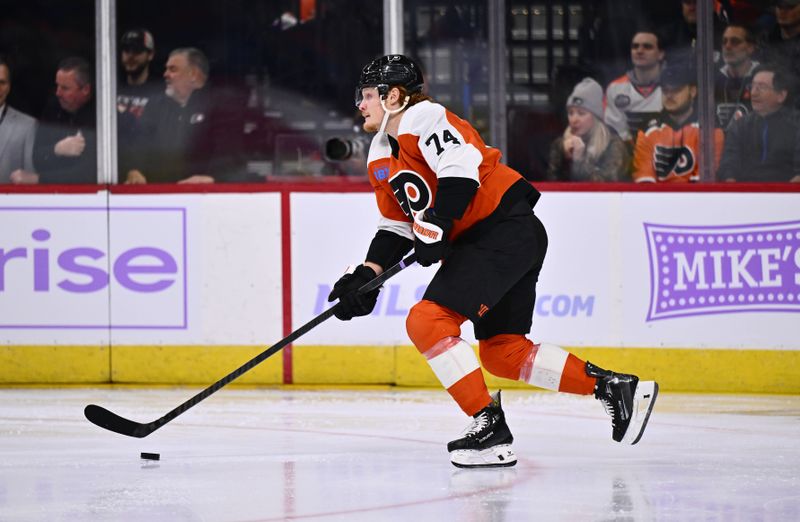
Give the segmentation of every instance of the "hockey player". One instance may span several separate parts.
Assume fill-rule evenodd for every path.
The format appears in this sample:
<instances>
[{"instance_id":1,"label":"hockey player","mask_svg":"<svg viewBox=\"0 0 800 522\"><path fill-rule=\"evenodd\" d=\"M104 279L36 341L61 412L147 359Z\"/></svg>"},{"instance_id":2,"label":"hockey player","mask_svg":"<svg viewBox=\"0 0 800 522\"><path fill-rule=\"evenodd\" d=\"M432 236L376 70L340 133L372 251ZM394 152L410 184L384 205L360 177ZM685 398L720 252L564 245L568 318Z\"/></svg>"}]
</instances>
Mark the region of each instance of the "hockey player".
<instances>
[{"instance_id":1,"label":"hockey player","mask_svg":"<svg viewBox=\"0 0 800 522\"><path fill-rule=\"evenodd\" d=\"M362 295L355 290L398 261L413 247L420 265L426 267L443 260L421 300L408 312L407 329L410 339L427 360L438 379L472 421L461 437L447 444L452 464L461 467L513 466L516 462L512 435L506 423L499 395L490 395L473 348L460 337L460 325L468 319L473 322L482 364L493 374L552 390L588 395L594 393L612 416L613 439L634 445L641 438L658 391L656 383L640 381L636 376L611 372L581 360L552 344L535 344L526 338L532 323L536 284L548 244L545 229L532 210L540 195L520 174L500 162L500 151L486 146L474 128L423 94L423 79L419 67L404 55L388 55L370 62L362 71L356 92L356 104L364 119L364 129L375 134L368 157L368 169L381 215L378 228L367 253L365 262L336 281L328 301L339 299L336 316L343 320L369 314L375 306L379 289Z\"/></svg>"}]
</instances>

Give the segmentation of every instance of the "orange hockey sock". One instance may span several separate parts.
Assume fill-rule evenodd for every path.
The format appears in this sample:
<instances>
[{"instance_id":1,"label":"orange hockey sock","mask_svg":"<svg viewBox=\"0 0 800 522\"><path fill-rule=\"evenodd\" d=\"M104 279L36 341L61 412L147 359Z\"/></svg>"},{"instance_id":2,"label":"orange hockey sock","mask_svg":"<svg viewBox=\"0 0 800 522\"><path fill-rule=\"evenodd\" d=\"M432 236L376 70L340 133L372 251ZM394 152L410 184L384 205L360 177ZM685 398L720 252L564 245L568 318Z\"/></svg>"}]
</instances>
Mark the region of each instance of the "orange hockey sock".
<instances>
[{"instance_id":1,"label":"orange hockey sock","mask_svg":"<svg viewBox=\"0 0 800 522\"><path fill-rule=\"evenodd\" d=\"M480 352L480 359L487 371L497 376L513 380L521 380L520 373L523 366L530 358L531 352L535 345L523 335L515 334L501 334L479 342Z\"/></svg>"},{"instance_id":2,"label":"orange hockey sock","mask_svg":"<svg viewBox=\"0 0 800 522\"><path fill-rule=\"evenodd\" d=\"M480 342L481 360L488 371L495 375L506 378L524 381L535 386L551 390L585 395L593 392L596 380L586 374L584 361L552 344L534 344L523 335L515 334L501 334Z\"/></svg>"},{"instance_id":3,"label":"orange hockey sock","mask_svg":"<svg viewBox=\"0 0 800 522\"><path fill-rule=\"evenodd\" d=\"M479 363L472 347L460 337L460 325L467 318L431 301L424 300L412 307L407 320L407 330L412 341L420 352L425 356L435 375L466 414L472 416L490 403L491 401Z\"/></svg>"},{"instance_id":4,"label":"orange hockey sock","mask_svg":"<svg viewBox=\"0 0 800 522\"><path fill-rule=\"evenodd\" d=\"M460 325L467 320L465 316L429 300L422 300L410 309L406 322L407 332L411 340L422 354L445 337L460 337Z\"/></svg>"},{"instance_id":5,"label":"orange hockey sock","mask_svg":"<svg viewBox=\"0 0 800 522\"><path fill-rule=\"evenodd\" d=\"M472 416L490 404L492 400L489 394L481 369L477 368L446 389L465 414Z\"/></svg>"},{"instance_id":6,"label":"orange hockey sock","mask_svg":"<svg viewBox=\"0 0 800 522\"><path fill-rule=\"evenodd\" d=\"M586 374L585 367L585 362L572 354L568 355L563 371L558 391L583 395L587 395L593 393L597 379Z\"/></svg>"}]
</instances>

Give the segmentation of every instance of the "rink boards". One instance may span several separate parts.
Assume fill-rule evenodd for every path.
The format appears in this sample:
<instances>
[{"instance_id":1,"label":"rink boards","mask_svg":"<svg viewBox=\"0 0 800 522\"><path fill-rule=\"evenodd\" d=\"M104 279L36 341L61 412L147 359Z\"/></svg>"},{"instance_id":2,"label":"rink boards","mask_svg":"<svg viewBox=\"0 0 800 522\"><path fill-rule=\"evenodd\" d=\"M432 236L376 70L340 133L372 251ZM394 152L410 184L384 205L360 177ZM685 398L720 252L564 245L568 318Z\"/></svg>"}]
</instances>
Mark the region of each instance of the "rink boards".
<instances>
[{"instance_id":1,"label":"rink boards","mask_svg":"<svg viewBox=\"0 0 800 522\"><path fill-rule=\"evenodd\" d=\"M284 186L252 192L134 194L99 192L75 194L1 194L0 208L0 383L95 383L100 382L211 383L325 310L329 288L349 264L362 261L378 219L372 195L364 185L352 185L345 191ZM546 190L535 210L548 229L550 245L538 288L532 339L559 344L599 364L657 378L667 390L800 393L800 192L579 192ZM434 377L405 335L405 314L422 294L435 269L413 266L386 283L373 316L344 323L332 319L312 330L292 346L243 376L241 382L317 384L392 383L403 385L436 385ZM465 325L463 336L474 343L470 325ZM497 380L490 385L514 386Z\"/></svg>"}]
</instances>

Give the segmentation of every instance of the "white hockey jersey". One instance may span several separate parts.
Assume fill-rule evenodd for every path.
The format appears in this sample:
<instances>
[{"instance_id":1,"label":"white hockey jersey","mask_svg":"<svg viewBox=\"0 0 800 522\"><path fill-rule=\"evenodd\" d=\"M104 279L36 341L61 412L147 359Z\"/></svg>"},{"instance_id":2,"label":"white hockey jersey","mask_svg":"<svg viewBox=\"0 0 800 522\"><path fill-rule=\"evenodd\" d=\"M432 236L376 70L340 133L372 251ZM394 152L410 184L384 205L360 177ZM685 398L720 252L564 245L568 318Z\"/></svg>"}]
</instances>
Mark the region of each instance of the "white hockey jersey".
<instances>
[{"instance_id":1,"label":"white hockey jersey","mask_svg":"<svg viewBox=\"0 0 800 522\"><path fill-rule=\"evenodd\" d=\"M661 87L656 83L646 85L636 82L632 70L611 82L606 91L606 107L604 115L605 123L616 131L623 140L630 141L635 137L638 130L643 127L645 123L657 115L662 110Z\"/></svg>"}]
</instances>

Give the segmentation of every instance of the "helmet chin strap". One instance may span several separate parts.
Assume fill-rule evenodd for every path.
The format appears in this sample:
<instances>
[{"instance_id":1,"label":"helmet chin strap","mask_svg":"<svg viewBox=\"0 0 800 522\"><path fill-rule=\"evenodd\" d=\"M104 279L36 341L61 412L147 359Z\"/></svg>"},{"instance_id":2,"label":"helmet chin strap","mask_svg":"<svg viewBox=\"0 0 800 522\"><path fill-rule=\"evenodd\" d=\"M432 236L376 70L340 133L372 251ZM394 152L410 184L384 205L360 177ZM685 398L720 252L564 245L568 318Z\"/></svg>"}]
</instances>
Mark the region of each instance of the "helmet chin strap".
<instances>
[{"instance_id":1,"label":"helmet chin strap","mask_svg":"<svg viewBox=\"0 0 800 522\"><path fill-rule=\"evenodd\" d=\"M390 116L398 113L405 109L411 97L406 96L402 105L402 106L394 110L390 110L386 107L385 102L385 96L380 99L381 106L384 111L384 114L381 125L378 131L380 133L384 133Z\"/></svg>"}]
</instances>

